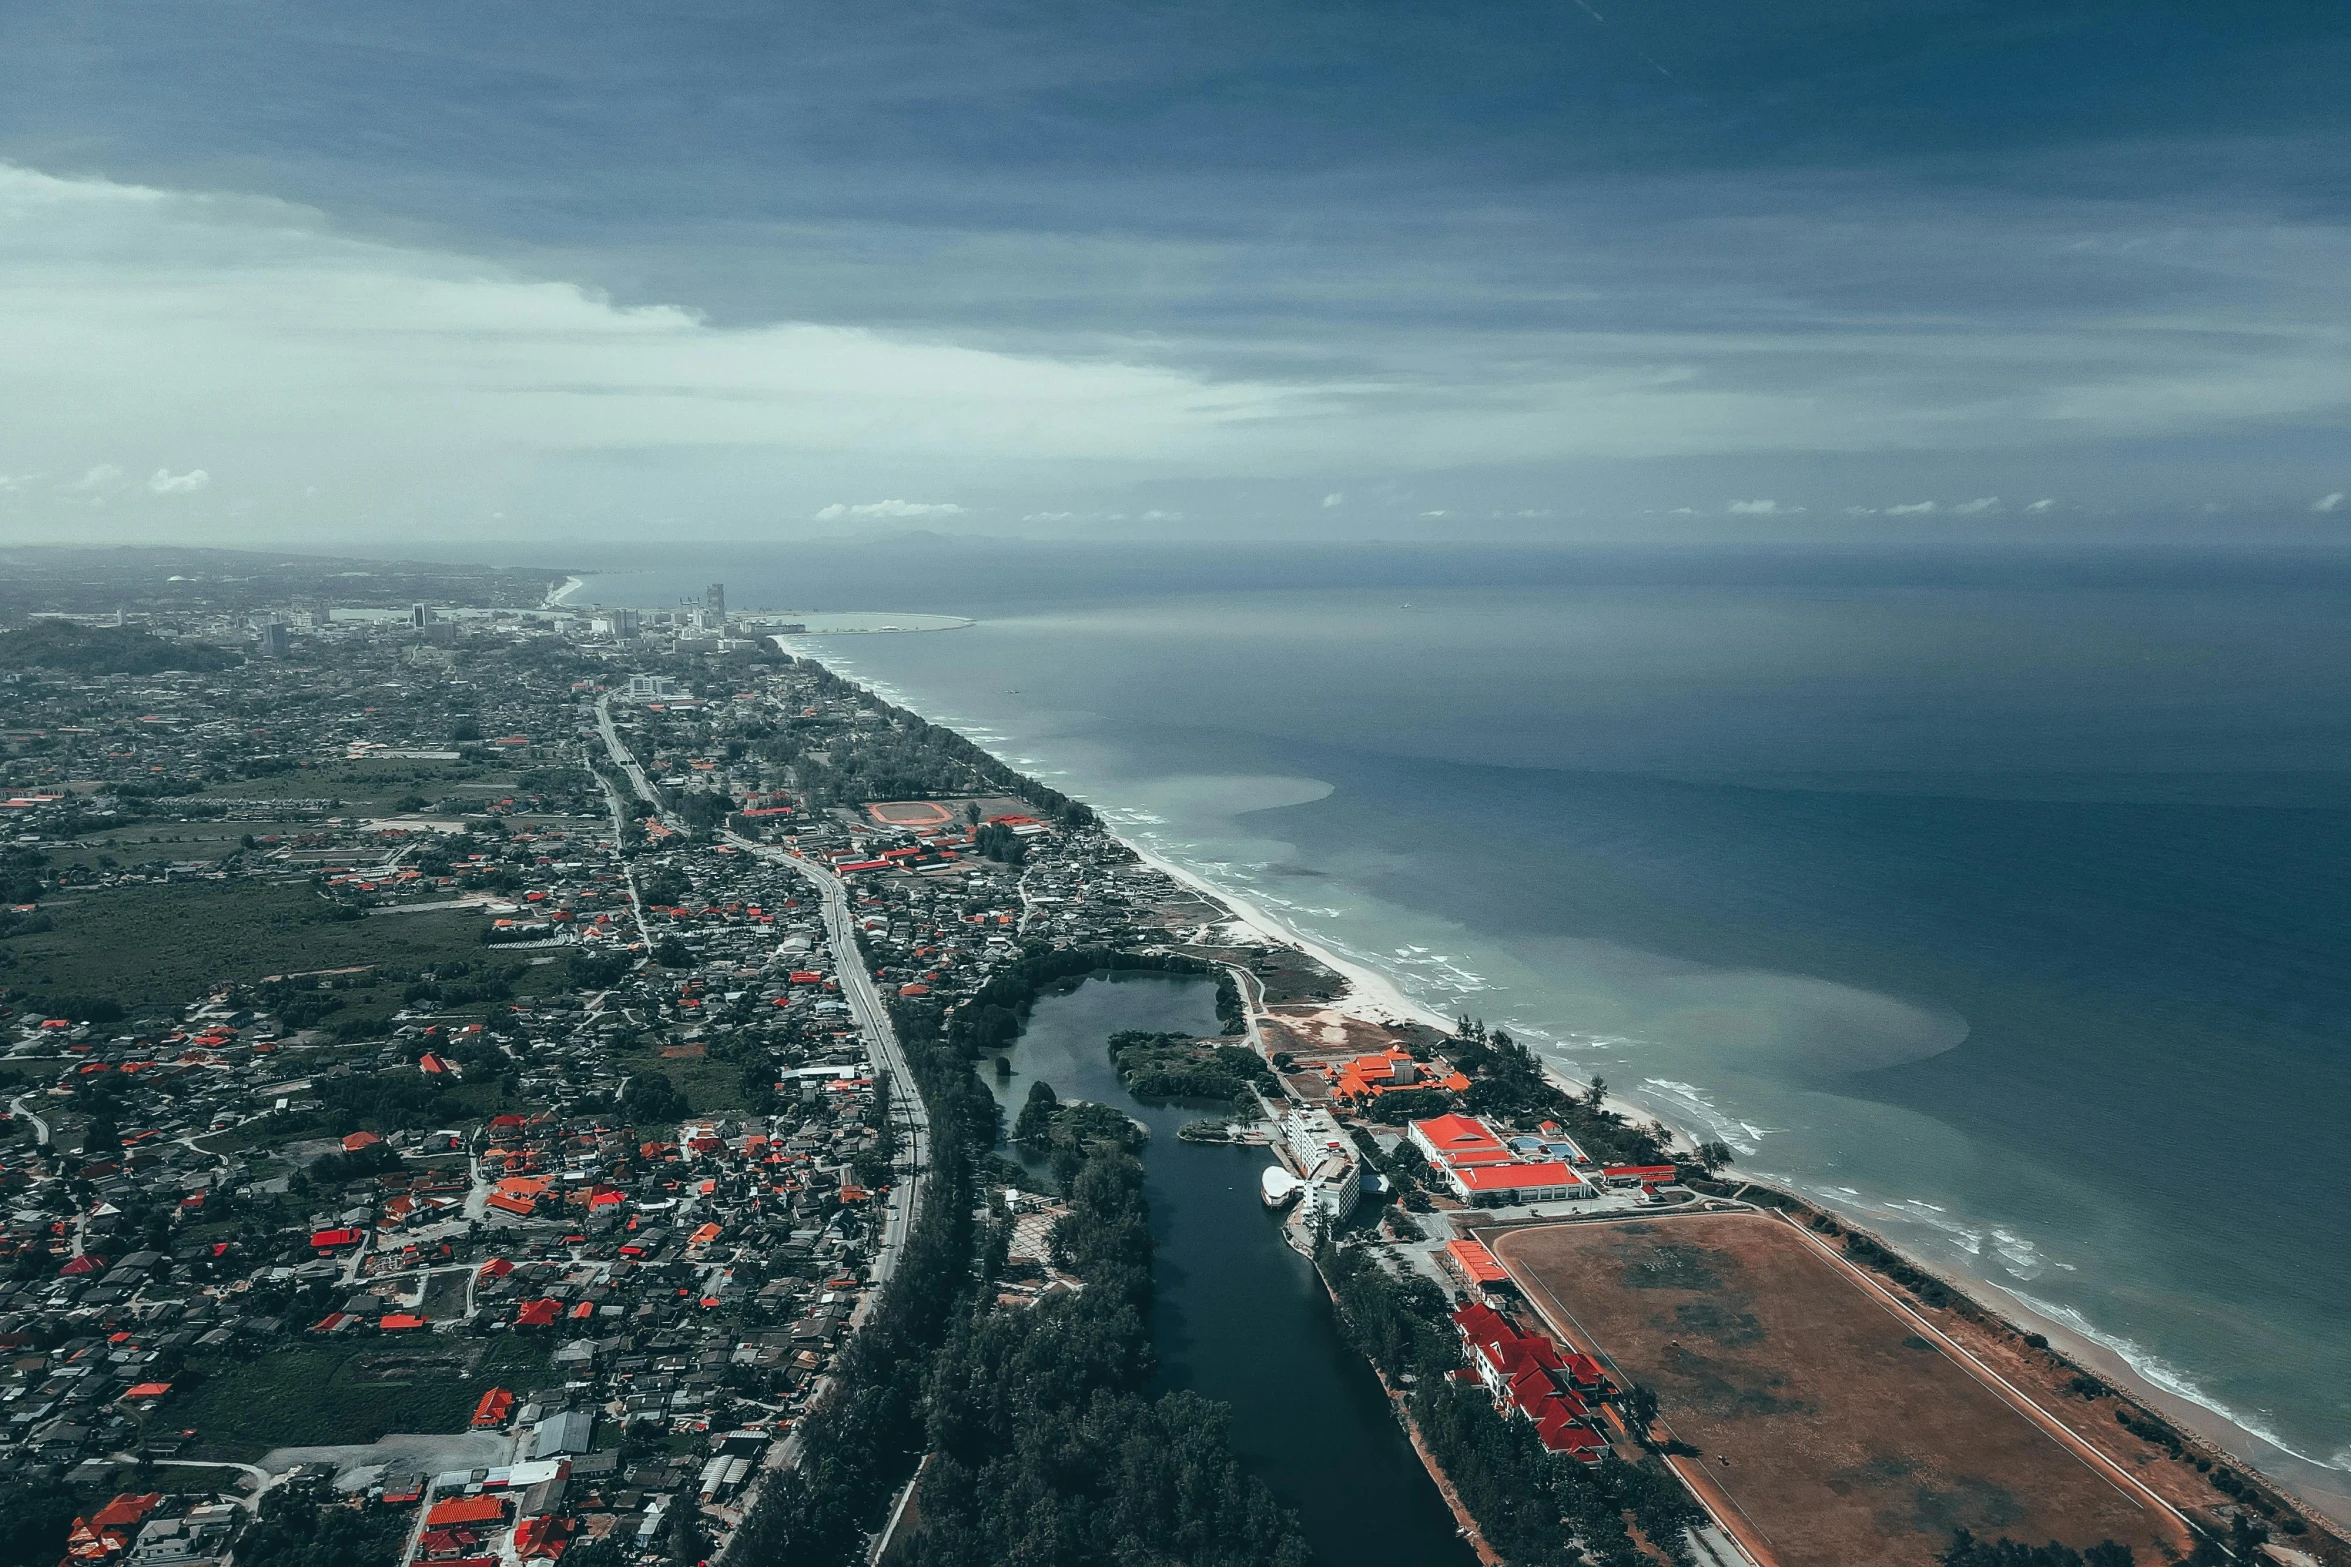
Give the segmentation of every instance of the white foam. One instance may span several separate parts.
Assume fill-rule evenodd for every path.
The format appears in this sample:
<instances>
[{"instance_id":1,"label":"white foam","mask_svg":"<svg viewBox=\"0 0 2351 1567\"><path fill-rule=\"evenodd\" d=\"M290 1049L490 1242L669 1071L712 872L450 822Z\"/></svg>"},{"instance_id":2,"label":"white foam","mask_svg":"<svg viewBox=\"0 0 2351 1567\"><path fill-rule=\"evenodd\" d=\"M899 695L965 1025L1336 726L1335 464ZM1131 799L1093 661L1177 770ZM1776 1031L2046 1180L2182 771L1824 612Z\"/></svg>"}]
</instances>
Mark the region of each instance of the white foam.
<instances>
[{"instance_id":1,"label":"white foam","mask_svg":"<svg viewBox=\"0 0 2351 1567\"><path fill-rule=\"evenodd\" d=\"M2351 1449L2321 1459L2292 1447L2265 1423L2266 1413L2251 1416L2219 1402L2188 1376L2128 1338L2099 1329L2074 1308L2039 1299L2009 1287L2005 1291L2031 1311L2110 1351L2130 1366L2133 1372L2156 1388L2213 1413L2279 1451L2319 1467L2351 1473Z\"/></svg>"}]
</instances>

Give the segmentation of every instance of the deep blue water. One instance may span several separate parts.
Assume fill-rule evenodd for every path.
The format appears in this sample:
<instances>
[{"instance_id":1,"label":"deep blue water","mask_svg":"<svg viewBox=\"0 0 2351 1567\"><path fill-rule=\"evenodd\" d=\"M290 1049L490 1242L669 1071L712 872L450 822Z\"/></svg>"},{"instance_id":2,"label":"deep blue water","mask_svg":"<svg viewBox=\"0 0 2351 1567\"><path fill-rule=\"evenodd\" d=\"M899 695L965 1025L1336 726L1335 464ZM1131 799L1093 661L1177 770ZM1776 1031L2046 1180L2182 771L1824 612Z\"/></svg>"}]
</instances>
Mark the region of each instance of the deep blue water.
<instances>
[{"instance_id":1,"label":"deep blue water","mask_svg":"<svg viewBox=\"0 0 2351 1567\"><path fill-rule=\"evenodd\" d=\"M2351 957L2351 564L2344 557L1678 554L1499 551L1048 551L915 541L850 550L713 553L686 569L604 576L583 596L655 604L723 578L736 605L956 611L980 621L967 631L810 639L807 648L1100 806L1128 832L1396 978L1431 1007L1498 1020L1689 1129L1733 1141L1745 1165L1820 1195L2121 1353L2157 1382L2238 1420L2257 1459L2306 1487L2351 1488Z\"/></svg>"}]
</instances>

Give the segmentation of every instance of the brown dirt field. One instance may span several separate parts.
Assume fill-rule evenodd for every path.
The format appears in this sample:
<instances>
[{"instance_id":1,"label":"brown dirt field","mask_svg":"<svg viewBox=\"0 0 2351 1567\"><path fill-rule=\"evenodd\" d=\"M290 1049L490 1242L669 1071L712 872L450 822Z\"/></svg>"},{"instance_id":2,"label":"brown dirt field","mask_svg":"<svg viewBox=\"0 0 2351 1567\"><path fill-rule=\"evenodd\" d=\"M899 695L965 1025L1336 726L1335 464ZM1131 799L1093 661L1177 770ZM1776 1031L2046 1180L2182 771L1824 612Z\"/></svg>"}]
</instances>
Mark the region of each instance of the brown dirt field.
<instances>
[{"instance_id":1,"label":"brown dirt field","mask_svg":"<svg viewBox=\"0 0 2351 1567\"><path fill-rule=\"evenodd\" d=\"M1781 1567L1930 1564L1958 1528L2040 1544L2054 1538L2079 1548L2109 1537L2135 1546L2142 1561L2165 1559L2155 1545L2170 1534L2167 1522L2019 1411L1785 1224L1758 1214L1721 1214L1513 1229L1488 1241L1533 1303L1571 1338L1595 1347L1623 1379L1654 1389L1671 1433L1703 1451L1702 1466Z\"/></svg>"}]
</instances>

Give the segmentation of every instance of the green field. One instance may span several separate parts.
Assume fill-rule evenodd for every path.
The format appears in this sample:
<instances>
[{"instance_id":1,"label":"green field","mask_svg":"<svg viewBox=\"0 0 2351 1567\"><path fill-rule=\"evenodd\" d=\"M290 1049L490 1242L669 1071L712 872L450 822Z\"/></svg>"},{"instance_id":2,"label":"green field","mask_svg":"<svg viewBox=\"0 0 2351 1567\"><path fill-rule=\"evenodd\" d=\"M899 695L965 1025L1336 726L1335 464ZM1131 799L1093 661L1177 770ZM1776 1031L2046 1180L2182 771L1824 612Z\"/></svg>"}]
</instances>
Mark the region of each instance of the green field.
<instances>
[{"instance_id":1,"label":"green field","mask_svg":"<svg viewBox=\"0 0 2351 1567\"><path fill-rule=\"evenodd\" d=\"M148 1420L151 1431L192 1429L197 1433L181 1456L249 1462L275 1447L370 1442L392 1432L449 1432L465 1430L481 1394L493 1385L525 1384L548 1370L544 1344L508 1333L484 1340L434 1334L340 1340L332 1344L300 1343L243 1361L207 1359L190 1362L193 1372ZM470 1375L421 1376L414 1380L381 1380L365 1372L362 1358L403 1352L481 1354Z\"/></svg>"},{"instance_id":2,"label":"green field","mask_svg":"<svg viewBox=\"0 0 2351 1567\"><path fill-rule=\"evenodd\" d=\"M114 997L133 1017L177 1009L224 981L250 981L277 974L377 963L419 967L456 958L480 962L490 951L479 944L482 917L463 911L434 911L348 921L333 921L318 894L305 885L191 882L72 892L42 905L55 928L0 943L0 984L22 988L35 997L80 995ZM396 989L384 998L397 1006Z\"/></svg>"},{"instance_id":3,"label":"green field","mask_svg":"<svg viewBox=\"0 0 2351 1567\"><path fill-rule=\"evenodd\" d=\"M488 798L487 790L465 787L478 784L511 787L518 775L508 768L461 762L399 761L347 762L333 761L307 764L287 772L221 784L194 798L263 799L338 799L346 803L342 814L386 814L395 800L418 794L430 801L456 791ZM170 801L157 801L154 807L161 815L170 813Z\"/></svg>"}]
</instances>

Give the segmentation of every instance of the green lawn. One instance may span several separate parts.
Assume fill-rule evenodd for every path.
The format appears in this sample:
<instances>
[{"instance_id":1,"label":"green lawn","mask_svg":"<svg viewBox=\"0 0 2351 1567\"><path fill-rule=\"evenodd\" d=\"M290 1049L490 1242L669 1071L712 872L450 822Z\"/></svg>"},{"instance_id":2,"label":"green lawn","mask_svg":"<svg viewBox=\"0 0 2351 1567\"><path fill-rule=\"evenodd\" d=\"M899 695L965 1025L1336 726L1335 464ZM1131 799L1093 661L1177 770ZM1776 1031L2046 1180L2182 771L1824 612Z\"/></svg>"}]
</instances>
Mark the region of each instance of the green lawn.
<instances>
[{"instance_id":1,"label":"green lawn","mask_svg":"<svg viewBox=\"0 0 2351 1567\"><path fill-rule=\"evenodd\" d=\"M662 1059L652 1047L611 1056L615 1068L628 1073L656 1072L667 1077L686 1099L691 1115L698 1116L743 1110L747 1103L742 1090L742 1065L712 1057Z\"/></svg>"},{"instance_id":2,"label":"green lawn","mask_svg":"<svg viewBox=\"0 0 2351 1567\"><path fill-rule=\"evenodd\" d=\"M178 1008L225 981L251 981L273 974L377 963L419 967L456 957L479 961L489 953L479 942L481 916L461 911L435 911L340 922L325 918L325 906L310 888L300 885L196 882L74 892L43 904L55 928L0 943L0 984L22 987L36 997L59 995L112 996L134 1016ZM397 1006L397 990L382 998Z\"/></svg>"},{"instance_id":3,"label":"green lawn","mask_svg":"<svg viewBox=\"0 0 2351 1567\"><path fill-rule=\"evenodd\" d=\"M189 1363L202 1379L189 1375L148 1421L152 1429L197 1431L182 1456L248 1462L275 1447L370 1442L392 1432L449 1432L465 1430L481 1394L492 1386L526 1383L548 1370L544 1343L508 1333L483 1341L437 1335L414 1335L293 1344L245 1361L209 1359ZM365 1374L358 1363L364 1356L403 1352L429 1353L443 1351L483 1352L471 1375L430 1376L411 1381L382 1381Z\"/></svg>"},{"instance_id":4,"label":"green lawn","mask_svg":"<svg viewBox=\"0 0 2351 1567\"><path fill-rule=\"evenodd\" d=\"M344 814L381 814L389 811L392 802L408 795L421 795L431 802L466 785L491 784L509 787L518 775L513 770L483 765L394 760L366 762L317 762L283 773L222 784L205 791L208 796L232 799L341 799L349 809ZM169 814L169 802L156 802L156 810ZM467 794L480 794L484 791L468 789Z\"/></svg>"}]
</instances>

